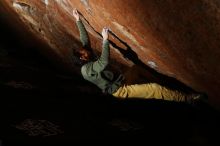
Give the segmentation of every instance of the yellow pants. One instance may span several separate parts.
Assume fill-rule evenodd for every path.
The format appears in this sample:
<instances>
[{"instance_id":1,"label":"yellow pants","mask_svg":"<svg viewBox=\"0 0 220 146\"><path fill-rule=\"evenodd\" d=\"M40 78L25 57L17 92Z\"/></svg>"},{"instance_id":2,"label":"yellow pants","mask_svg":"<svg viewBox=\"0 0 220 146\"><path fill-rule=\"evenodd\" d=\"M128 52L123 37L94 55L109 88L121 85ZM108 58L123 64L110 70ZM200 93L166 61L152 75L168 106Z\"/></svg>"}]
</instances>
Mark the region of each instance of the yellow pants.
<instances>
[{"instance_id":1,"label":"yellow pants","mask_svg":"<svg viewBox=\"0 0 220 146\"><path fill-rule=\"evenodd\" d=\"M154 83L149 83L147 84L143 84L125 85L121 86L116 92L112 94L113 96L124 99L127 98L134 98L151 99L161 99L171 101L183 102L186 101L186 96L184 93L174 90L169 89L158 84Z\"/></svg>"}]
</instances>

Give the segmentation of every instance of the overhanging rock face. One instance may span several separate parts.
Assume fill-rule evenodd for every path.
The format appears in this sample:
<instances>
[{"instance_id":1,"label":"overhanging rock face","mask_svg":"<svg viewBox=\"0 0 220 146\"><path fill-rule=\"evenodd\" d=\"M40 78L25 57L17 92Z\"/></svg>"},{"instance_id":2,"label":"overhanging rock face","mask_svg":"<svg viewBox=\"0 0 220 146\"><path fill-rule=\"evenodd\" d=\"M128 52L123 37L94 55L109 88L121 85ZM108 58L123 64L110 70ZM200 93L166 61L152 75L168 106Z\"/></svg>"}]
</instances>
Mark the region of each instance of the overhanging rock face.
<instances>
[{"instance_id":1,"label":"overhanging rock face","mask_svg":"<svg viewBox=\"0 0 220 146\"><path fill-rule=\"evenodd\" d=\"M220 58L220 53L219 49L220 45L220 15L219 10L220 6L220 2L213 0L187 0L183 1L179 0L175 1L167 0L137 0L133 1L129 0L45 0L0 0L2 15L10 16L10 22L23 22L15 25L22 27L20 28L29 30L51 47L50 51L40 50L43 52L51 52L55 54L55 58L68 66L72 66L71 57L72 49L76 49L80 47L79 36L72 13L73 8L77 8L82 15L82 19L89 33L92 47L99 54L101 50L101 41L100 32L104 26L110 27L113 34L109 37L113 44L111 54L111 59L114 60L113 64L119 68L124 68L132 66L132 61L125 59L123 55L118 50L113 47L118 48L136 53L138 57L142 62L161 73L174 77L198 91L207 92L210 98L210 103L216 107L220 107L220 100L219 96L220 82L219 78L220 70L219 64ZM49 58L50 53L47 53Z\"/></svg>"}]
</instances>

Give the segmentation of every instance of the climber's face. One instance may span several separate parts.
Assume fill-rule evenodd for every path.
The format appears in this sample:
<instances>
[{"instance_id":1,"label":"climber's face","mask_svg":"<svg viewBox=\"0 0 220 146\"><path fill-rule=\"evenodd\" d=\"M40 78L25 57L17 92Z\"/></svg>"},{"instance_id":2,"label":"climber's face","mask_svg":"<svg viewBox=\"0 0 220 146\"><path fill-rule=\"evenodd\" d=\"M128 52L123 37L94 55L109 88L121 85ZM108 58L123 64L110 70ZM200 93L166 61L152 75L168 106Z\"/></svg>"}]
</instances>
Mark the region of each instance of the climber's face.
<instances>
[{"instance_id":1,"label":"climber's face","mask_svg":"<svg viewBox=\"0 0 220 146\"><path fill-rule=\"evenodd\" d=\"M83 48L82 47L79 51L80 57L81 60L85 61L89 61L90 59L91 54L90 56L91 53L87 50Z\"/></svg>"}]
</instances>

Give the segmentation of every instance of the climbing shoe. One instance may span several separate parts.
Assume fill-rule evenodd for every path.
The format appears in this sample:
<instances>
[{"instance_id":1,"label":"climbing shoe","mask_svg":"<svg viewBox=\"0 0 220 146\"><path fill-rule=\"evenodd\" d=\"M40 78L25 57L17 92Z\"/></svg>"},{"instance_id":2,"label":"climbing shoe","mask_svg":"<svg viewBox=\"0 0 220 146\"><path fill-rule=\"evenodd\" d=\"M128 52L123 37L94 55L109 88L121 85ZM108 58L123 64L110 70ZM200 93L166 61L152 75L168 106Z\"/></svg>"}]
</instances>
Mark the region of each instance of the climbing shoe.
<instances>
[{"instance_id":1,"label":"climbing shoe","mask_svg":"<svg viewBox=\"0 0 220 146\"><path fill-rule=\"evenodd\" d=\"M199 106L201 104L207 104L208 102L208 96L204 93L192 93L194 94L190 94L188 97L187 102L193 106Z\"/></svg>"}]
</instances>

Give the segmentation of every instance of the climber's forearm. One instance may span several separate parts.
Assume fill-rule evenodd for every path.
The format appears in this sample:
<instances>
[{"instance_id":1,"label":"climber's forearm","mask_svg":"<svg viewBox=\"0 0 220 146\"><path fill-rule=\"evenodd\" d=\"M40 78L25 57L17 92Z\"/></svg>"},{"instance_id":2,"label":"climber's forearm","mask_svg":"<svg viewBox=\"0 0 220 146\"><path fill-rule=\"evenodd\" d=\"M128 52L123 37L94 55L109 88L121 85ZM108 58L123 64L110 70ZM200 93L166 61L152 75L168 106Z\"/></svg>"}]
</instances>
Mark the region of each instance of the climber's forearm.
<instances>
[{"instance_id":1,"label":"climber's forearm","mask_svg":"<svg viewBox=\"0 0 220 146\"><path fill-rule=\"evenodd\" d=\"M80 19L77 21L76 22L76 23L80 33L80 39L84 47L89 45L89 40L87 32L84 26L84 25Z\"/></svg>"},{"instance_id":2,"label":"climber's forearm","mask_svg":"<svg viewBox=\"0 0 220 146\"><path fill-rule=\"evenodd\" d=\"M101 55L99 59L104 65L105 63L105 67L108 65L110 53L109 42L108 40L103 40L102 51Z\"/></svg>"},{"instance_id":3,"label":"climber's forearm","mask_svg":"<svg viewBox=\"0 0 220 146\"><path fill-rule=\"evenodd\" d=\"M109 62L110 53L109 42L108 40L104 40L103 43L102 48L102 52L100 58L96 61L95 61L93 65L93 69L97 72L99 72L105 69L107 66Z\"/></svg>"}]
</instances>

